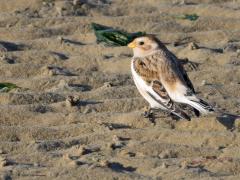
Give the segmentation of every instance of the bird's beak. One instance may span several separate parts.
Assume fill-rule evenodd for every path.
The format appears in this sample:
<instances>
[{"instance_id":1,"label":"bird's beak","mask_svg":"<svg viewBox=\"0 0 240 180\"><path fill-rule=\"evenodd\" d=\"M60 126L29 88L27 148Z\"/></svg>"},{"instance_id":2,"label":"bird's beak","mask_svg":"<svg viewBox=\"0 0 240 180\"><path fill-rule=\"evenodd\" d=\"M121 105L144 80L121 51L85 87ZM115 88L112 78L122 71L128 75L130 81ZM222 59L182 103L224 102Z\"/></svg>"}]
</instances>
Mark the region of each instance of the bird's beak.
<instances>
[{"instance_id":1,"label":"bird's beak","mask_svg":"<svg viewBox=\"0 0 240 180\"><path fill-rule=\"evenodd\" d=\"M135 48L136 46L136 45L135 41L133 41L127 45L129 46L127 47L131 48Z\"/></svg>"}]
</instances>

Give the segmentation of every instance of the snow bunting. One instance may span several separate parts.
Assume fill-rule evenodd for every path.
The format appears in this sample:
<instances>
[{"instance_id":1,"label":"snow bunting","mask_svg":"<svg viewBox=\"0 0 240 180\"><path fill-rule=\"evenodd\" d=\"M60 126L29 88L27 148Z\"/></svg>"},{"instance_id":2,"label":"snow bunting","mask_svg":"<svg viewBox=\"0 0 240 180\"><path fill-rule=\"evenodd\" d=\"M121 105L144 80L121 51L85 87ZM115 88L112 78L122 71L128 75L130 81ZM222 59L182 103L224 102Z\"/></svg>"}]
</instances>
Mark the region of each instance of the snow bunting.
<instances>
[{"instance_id":1,"label":"snow bunting","mask_svg":"<svg viewBox=\"0 0 240 180\"><path fill-rule=\"evenodd\" d=\"M141 37L135 38L132 42L128 44L128 47L132 48L134 55L131 61L131 69L134 81L141 95L147 100L150 105L150 110L144 114L149 118L153 110L160 109L168 111L171 114L181 118L190 120L190 117L182 110L178 107L176 103L181 103L186 104L192 106L195 113L198 117L201 113L206 114L214 109L206 102L196 96L194 88L186 72L183 68L176 56L166 48L164 44L153 35L147 35Z\"/></svg>"}]
</instances>

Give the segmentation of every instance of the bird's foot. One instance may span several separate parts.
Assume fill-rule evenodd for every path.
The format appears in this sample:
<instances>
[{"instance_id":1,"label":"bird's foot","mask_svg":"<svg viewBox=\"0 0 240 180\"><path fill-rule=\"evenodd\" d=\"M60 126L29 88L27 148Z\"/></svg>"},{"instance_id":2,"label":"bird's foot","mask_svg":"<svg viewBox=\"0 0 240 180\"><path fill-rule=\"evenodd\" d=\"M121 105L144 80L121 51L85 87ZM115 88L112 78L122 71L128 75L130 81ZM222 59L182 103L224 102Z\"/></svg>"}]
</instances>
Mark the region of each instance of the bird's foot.
<instances>
[{"instance_id":1,"label":"bird's foot","mask_svg":"<svg viewBox=\"0 0 240 180\"><path fill-rule=\"evenodd\" d=\"M151 108L150 109L144 112L143 114L144 118L148 118L152 123L155 123L155 117L154 113Z\"/></svg>"},{"instance_id":2,"label":"bird's foot","mask_svg":"<svg viewBox=\"0 0 240 180\"><path fill-rule=\"evenodd\" d=\"M154 115L154 113L150 111L145 111L143 114L144 118L152 118Z\"/></svg>"}]
</instances>

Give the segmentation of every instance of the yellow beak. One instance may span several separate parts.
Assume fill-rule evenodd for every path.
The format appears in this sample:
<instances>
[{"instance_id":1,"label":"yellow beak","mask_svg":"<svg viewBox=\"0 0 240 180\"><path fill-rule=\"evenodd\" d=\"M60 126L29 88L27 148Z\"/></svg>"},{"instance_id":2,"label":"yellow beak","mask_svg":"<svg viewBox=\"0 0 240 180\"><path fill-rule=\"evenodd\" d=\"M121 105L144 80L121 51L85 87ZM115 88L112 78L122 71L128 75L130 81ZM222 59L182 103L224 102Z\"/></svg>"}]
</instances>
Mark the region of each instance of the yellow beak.
<instances>
[{"instance_id":1,"label":"yellow beak","mask_svg":"<svg viewBox=\"0 0 240 180\"><path fill-rule=\"evenodd\" d=\"M136 46L136 44L134 40L133 42L129 43L128 46L130 48L135 48Z\"/></svg>"}]
</instances>

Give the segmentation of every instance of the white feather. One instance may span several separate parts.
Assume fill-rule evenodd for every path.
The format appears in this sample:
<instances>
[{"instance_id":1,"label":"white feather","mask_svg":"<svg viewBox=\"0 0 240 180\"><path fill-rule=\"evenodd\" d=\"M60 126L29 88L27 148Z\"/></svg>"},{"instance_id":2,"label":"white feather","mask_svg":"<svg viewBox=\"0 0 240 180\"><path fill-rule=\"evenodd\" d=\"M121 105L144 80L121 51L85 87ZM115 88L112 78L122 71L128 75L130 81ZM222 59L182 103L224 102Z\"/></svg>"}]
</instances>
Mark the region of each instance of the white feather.
<instances>
[{"instance_id":1,"label":"white feather","mask_svg":"<svg viewBox=\"0 0 240 180\"><path fill-rule=\"evenodd\" d=\"M136 72L134 68L133 60L132 59L131 65L131 69L133 77L133 79L137 87L137 88L142 96L146 99L152 108L160 108L164 110L166 110L166 108L164 107L151 97L148 93L149 93L157 99L162 102L164 101L158 94L153 91L152 87L147 84Z\"/></svg>"},{"instance_id":2,"label":"white feather","mask_svg":"<svg viewBox=\"0 0 240 180\"><path fill-rule=\"evenodd\" d=\"M178 83L176 87L176 90L172 91L166 88L167 91L171 99L176 102L181 103L187 104L193 107L201 112L201 113L206 114L209 112L208 110L204 109L201 105L197 103L200 100L194 95L190 96L186 96L187 88L185 85ZM194 102L195 101L197 102Z\"/></svg>"}]
</instances>

